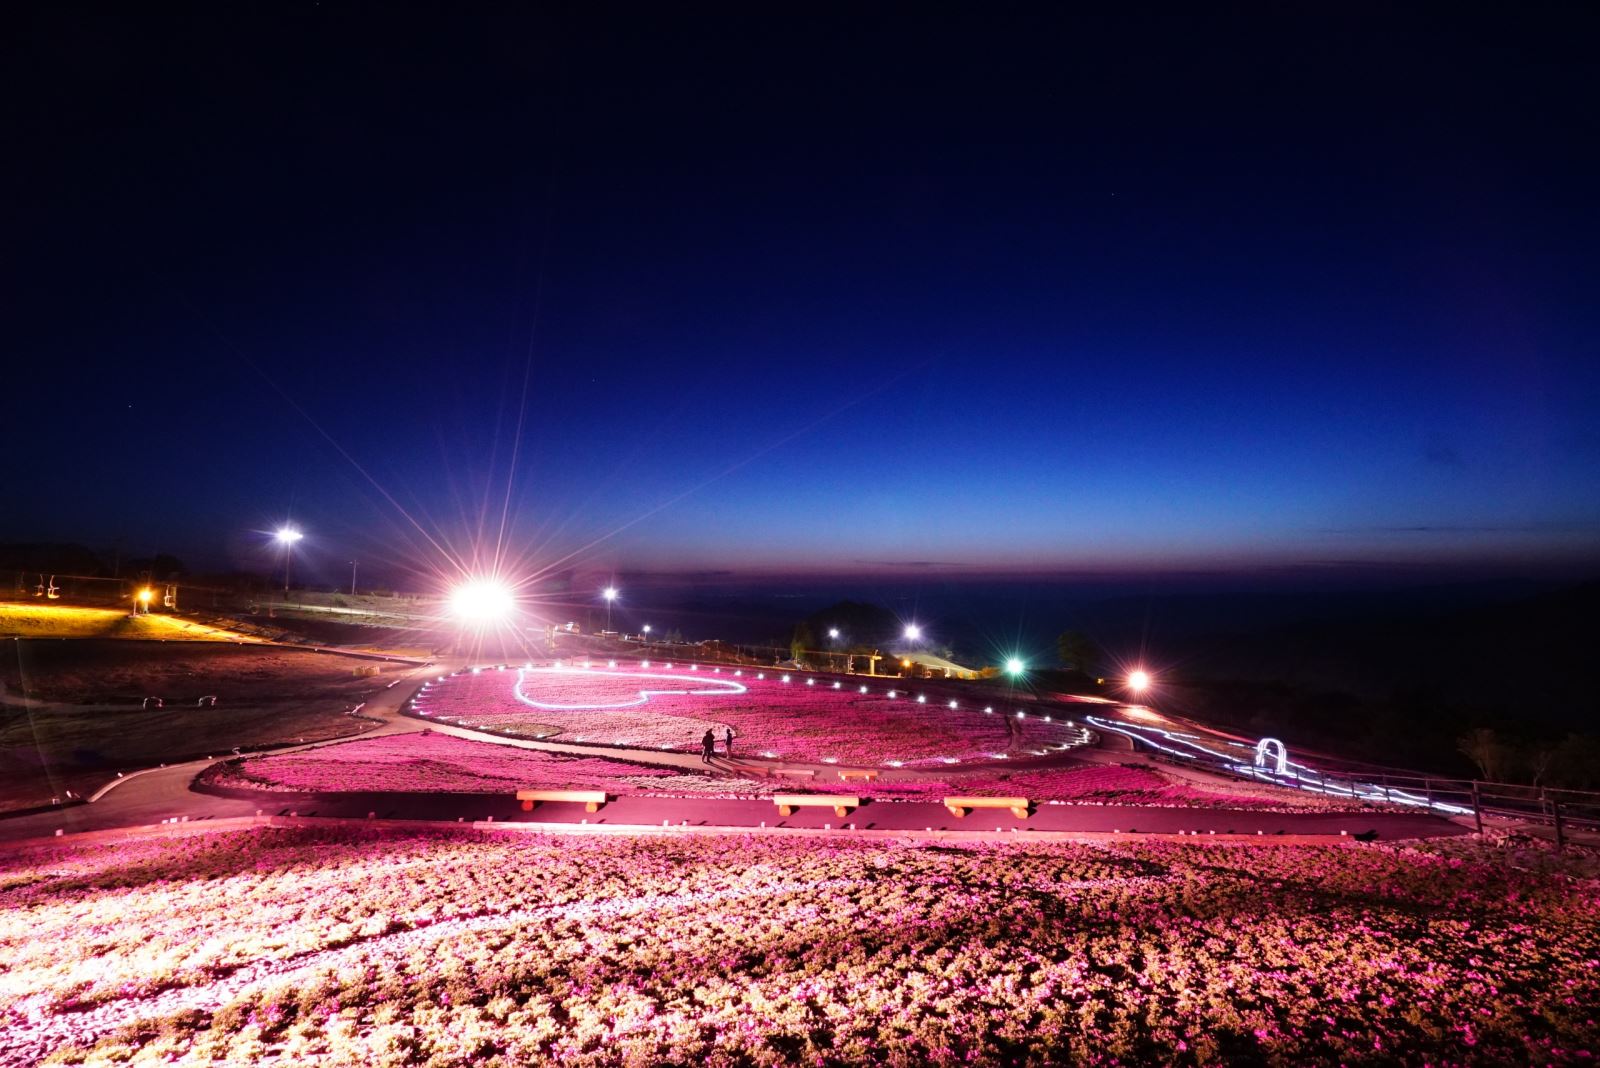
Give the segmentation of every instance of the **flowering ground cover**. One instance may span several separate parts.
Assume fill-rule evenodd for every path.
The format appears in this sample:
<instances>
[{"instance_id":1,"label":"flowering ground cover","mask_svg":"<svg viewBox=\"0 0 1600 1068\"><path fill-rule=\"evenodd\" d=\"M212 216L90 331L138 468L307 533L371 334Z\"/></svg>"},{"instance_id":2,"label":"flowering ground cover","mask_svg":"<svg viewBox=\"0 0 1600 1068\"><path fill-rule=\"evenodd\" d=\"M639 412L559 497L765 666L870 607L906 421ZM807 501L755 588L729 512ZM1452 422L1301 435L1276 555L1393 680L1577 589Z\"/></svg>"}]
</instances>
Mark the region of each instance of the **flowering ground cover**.
<instances>
[{"instance_id":1,"label":"flowering ground cover","mask_svg":"<svg viewBox=\"0 0 1600 1068\"><path fill-rule=\"evenodd\" d=\"M819 782L816 788L826 792L862 793L869 796L937 799L947 796L1020 796L1036 802L1051 801L1133 806L1271 811L1348 811L1357 806L1342 801L1283 790L1250 792L1233 790L1225 786L1204 789L1170 779L1145 767L1075 763L1056 767L1031 768L1005 774L990 767L980 772L907 782L879 783L864 787L856 783Z\"/></svg>"},{"instance_id":2,"label":"flowering ground cover","mask_svg":"<svg viewBox=\"0 0 1600 1068\"><path fill-rule=\"evenodd\" d=\"M1249 846L1143 841L1111 845L1025 844L963 848L749 836L596 837L328 828L269 830L47 848L0 857L0 1062L379 1065L648 1064L1391 1063L1590 1064L1600 1039L1600 894L1594 884L1478 860L1344 846Z\"/></svg>"},{"instance_id":3,"label":"flowering ground cover","mask_svg":"<svg viewBox=\"0 0 1600 1068\"><path fill-rule=\"evenodd\" d=\"M615 792L743 793L770 790L765 784L597 757L577 757L437 734L419 732L377 737L294 752L215 764L202 776L211 785L285 792L388 792L505 794L532 788L606 789Z\"/></svg>"},{"instance_id":4,"label":"flowering ground cover","mask_svg":"<svg viewBox=\"0 0 1600 1068\"><path fill-rule=\"evenodd\" d=\"M347 791L505 794L521 788L599 788L618 793L759 796L794 787L791 783L710 774L597 757L577 757L432 733L418 732L362 739L283 754L265 755L213 765L201 778L210 785L284 792L326 793ZM992 771L897 781L843 782L820 776L805 789L887 799L936 800L950 795L1025 796L1032 800L1106 804L1244 809L1301 809L1313 806L1334 807L1331 802L1283 791L1281 800L1185 787L1145 768L1090 764L1006 772Z\"/></svg>"},{"instance_id":5,"label":"flowering ground cover","mask_svg":"<svg viewBox=\"0 0 1600 1068\"><path fill-rule=\"evenodd\" d=\"M613 669L598 663L592 668L490 670L452 676L429 686L416 702L415 713L491 730L531 735L537 727L558 726L562 741L636 747L692 749L707 728L720 738L727 727L735 732L739 752L803 761L862 765L935 766L997 759L1000 754L1039 754L1076 736L1064 723L990 703L983 705L953 691L897 680L828 677L746 669L630 664Z\"/></svg>"}]
</instances>

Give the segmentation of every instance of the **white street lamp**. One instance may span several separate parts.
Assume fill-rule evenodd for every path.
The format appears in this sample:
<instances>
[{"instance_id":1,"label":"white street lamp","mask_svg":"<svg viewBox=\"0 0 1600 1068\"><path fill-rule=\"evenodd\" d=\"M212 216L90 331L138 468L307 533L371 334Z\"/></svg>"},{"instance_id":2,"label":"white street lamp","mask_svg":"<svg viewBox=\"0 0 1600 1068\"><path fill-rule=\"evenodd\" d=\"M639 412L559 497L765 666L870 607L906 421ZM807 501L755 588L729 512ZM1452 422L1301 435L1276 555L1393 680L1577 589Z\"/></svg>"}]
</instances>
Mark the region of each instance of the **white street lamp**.
<instances>
[{"instance_id":1,"label":"white street lamp","mask_svg":"<svg viewBox=\"0 0 1600 1068\"><path fill-rule=\"evenodd\" d=\"M603 591L602 595L606 603L607 615L606 631L610 631L612 620L611 615L612 603L619 597L619 592L615 586L608 586Z\"/></svg>"},{"instance_id":2,"label":"white street lamp","mask_svg":"<svg viewBox=\"0 0 1600 1068\"><path fill-rule=\"evenodd\" d=\"M277 541L284 546L285 556L285 574L284 591L287 597L290 587L290 573L292 561L292 549L295 543L303 538L303 532L286 525L278 530L275 535Z\"/></svg>"},{"instance_id":3,"label":"white street lamp","mask_svg":"<svg viewBox=\"0 0 1600 1068\"><path fill-rule=\"evenodd\" d=\"M515 606L511 589L499 583L483 580L467 582L456 588L451 594L451 608L463 621L480 624L496 621L510 614Z\"/></svg>"}]
</instances>

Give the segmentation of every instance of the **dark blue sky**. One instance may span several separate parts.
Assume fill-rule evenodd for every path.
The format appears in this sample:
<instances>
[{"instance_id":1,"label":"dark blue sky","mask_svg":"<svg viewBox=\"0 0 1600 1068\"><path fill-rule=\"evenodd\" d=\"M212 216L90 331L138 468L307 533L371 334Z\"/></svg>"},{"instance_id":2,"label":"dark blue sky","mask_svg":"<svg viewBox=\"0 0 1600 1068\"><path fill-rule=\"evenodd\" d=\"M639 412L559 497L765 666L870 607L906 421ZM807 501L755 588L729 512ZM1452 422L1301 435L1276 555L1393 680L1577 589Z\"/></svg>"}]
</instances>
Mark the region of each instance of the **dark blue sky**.
<instances>
[{"instance_id":1,"label":"dark blue sky","mask_svg":"<svg viewBox=\"0 0 1600 1068\"><path fill-rule=\"evenodd\" d=\"M1600 379L1594 191L1600 187L1592 12L1433 17L1375 7L1312 15L1073 17L1039 10L942 16L842 9L782 17L594 9L489 21L417 18L337 2L266 15L122 20L42 11L23 17L6 47L4 208L8 468L0 537L169 550L203 563L263 566L262 532L293 513L312 569L351 558L429 573L496 541L535 567L900 573L1141 571L1326 566L1586 568L1600 556Z\"/></svg>"}]
</instances>

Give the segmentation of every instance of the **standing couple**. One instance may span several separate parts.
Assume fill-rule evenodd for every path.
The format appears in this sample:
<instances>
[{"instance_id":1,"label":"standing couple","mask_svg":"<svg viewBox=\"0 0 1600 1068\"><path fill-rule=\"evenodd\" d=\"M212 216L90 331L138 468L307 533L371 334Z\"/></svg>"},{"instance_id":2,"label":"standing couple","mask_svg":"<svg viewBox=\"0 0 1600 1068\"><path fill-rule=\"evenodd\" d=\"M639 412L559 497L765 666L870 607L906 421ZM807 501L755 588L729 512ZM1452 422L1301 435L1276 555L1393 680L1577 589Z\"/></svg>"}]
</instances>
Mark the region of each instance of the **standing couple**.
<instances>
[{"instance_id":1,"label":"standing couple","mask_svg":"<svg viewBox=\"0 0 1600 1068\"><path fill-rule=\"evenodd\" d=\"M712 730L708 729L704 734L701 740L702 761L709 764L715 755L715 737ZM731 758L734 734L730 726L725 731L724 737L725 741L725 755Z\"/></svg>"}]
</instances>

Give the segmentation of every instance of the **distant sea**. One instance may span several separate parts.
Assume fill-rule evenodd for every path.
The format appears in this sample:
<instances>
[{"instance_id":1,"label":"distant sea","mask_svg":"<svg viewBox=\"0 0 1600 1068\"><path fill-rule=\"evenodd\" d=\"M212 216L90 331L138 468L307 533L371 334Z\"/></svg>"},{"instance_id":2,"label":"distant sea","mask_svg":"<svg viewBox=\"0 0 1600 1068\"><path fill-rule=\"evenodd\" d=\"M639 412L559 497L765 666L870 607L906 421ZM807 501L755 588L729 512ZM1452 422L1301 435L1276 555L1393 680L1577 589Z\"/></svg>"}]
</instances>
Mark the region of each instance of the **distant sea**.
<instances>
[{"instance_id":1,"label":"distant sea","mask_svg":"<svg viewBox=\"0 0 1600 1068\"><path fill-rule=\"evenodd\" d=\"M1051 581L956 581L788 580L698 587L652 583L648 578L628 584L627 610L617 609L616 627L633 631L647 621L656 634L675 628L688 640L717 638L742 644L786 645L795 624L845 599L876 604L921 627L929 648L947 651L966 664L996 663L1013 654L1039 664L1055 662L1055 636L1068 629L1086 632L1115 659L1180 658L1222 637L1301 623L1336 623L1515 601L1560 585L1552 581L1505 579L1429 584L1325 583L1310 589L1281 581L1227 579L1210 575L1156 580Z\"/></svg>"}]
</instances>

